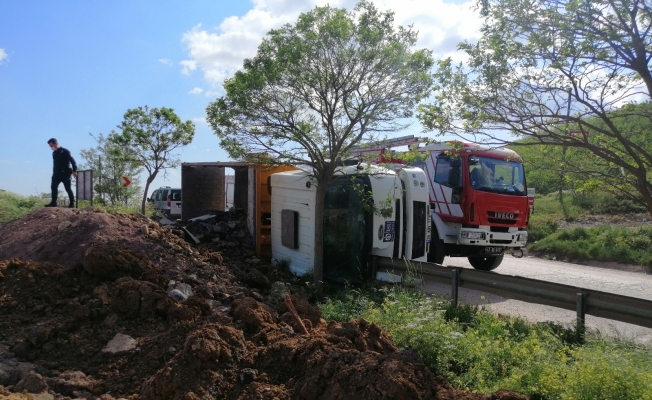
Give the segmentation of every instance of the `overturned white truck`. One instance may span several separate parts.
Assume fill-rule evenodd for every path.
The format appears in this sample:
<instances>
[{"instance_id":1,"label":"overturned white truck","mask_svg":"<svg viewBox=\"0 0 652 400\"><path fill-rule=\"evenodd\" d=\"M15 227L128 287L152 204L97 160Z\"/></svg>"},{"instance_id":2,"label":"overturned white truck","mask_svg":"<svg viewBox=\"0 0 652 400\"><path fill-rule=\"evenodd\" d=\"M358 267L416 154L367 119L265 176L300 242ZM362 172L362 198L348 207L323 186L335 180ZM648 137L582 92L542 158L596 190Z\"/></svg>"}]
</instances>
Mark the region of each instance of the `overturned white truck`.
<instances>
[{"instance_id":1,"label":"overturned white truck","mask_svg":"<svg viewBox=\"0 0 652 400\"><path fill-rule=\"evenodd\" d=\"M426 261L431 237L430 224L429 185L424 171L416 167L399 166L388 168L378 166L352 165L339 168L326 192L324 216L324 278L337 281L354 281L368 276L368 258L373 255L422 261ZM299 275L312 271L314 264L314 245L316 188L309 172L302 170L297 170L272 174L270 180L271 196L272 262L287 262L291 271ZM380 274L374 277L380 279L391 279Z\"/></svg>"}]
</instances>

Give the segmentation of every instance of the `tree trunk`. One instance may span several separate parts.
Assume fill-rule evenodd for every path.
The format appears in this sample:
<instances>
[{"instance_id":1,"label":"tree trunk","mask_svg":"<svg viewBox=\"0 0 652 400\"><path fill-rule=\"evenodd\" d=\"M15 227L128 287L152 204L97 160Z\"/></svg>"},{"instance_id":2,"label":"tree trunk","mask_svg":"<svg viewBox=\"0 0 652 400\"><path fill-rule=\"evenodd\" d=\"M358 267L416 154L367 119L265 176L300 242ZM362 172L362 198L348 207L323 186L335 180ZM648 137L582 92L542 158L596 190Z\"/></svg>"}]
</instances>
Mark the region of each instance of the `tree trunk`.
<instances>
[{"instance_id":1,"label":"tree trunk","mask_svg":"<svg viewBox=\"0 0 652 400\"><path fill-rule=\"evenodd\" d=\"M148 193L148 189L151 182L149 178L148 178L146 182L142 200L141 203L141 213L146 216L146 202Z\"/></svg>"},{"instance_id":2,"label":"tree trunk","mask_svg":"<svg viewBox=\"0 0 652 400\"><path fill-rule=\"evenodd\" d=\"M564 216L567 217L566 213L566 209L564 204L563 193L565 178L565 174L564 167L566 163L566 155L567 147L564 145L562 149L562 160L559 173L559 185L558 192L559 202L564 212Z\"/></svg>"},{"instance_id":3,"label":"tree trunk","mask_svg":"<svg viewBox=\"0 0 652 400\"><path fill-rule=\"evenodd\" d=\"M638 191L641 195L651 216L652 216L652 193L650 190L650 185L647 180L647 174L644 170L644 172L640 174L637 178L638 183L637 187Z\"/></svg>"},{"instance_id":4,"label":"tree trunk","mask_svg":"<svg viewBox=\"0 0 652 400\"><path fill-rule=\"evenodd\" d=\"M313 271L317 301L322 301L323 297L323 289L322 284L323 280L324 250L324 205L326 190L328 183L318 182L316 190L315 212L314 259L314 266Z\"/></svg>"},{"instance_id":5,"label":"tree trunk","mask_svg":"<svg viewBox=\"0 0 652 400\"><path fill-rule=\"evenodd\" d=\"M150 184L152 183L156 176L158 172L159 171L154 171L154 173L147 178L145 186L142 200L141 205L141 213L146 216L146 201Z\"/></svg>"}]
</instances>

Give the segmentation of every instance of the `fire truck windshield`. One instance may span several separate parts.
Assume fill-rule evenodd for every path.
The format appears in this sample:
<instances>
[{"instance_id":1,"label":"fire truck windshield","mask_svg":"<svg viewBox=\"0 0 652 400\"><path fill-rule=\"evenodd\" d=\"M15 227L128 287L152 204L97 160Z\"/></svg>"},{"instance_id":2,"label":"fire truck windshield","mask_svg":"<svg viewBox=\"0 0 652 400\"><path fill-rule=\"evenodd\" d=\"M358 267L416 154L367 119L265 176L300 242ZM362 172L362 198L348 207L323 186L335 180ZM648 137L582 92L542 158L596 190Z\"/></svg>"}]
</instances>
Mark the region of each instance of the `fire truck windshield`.
<instances>
[{"instance_id":1,"label":"fire truck windshield","mask_svg":"<svg viewBox=\"0 0 652 400\"><path fill-rule=\"evenodd\" d=\"M523 165L518 162L479 156L470 156L468 160L469 168L469 178L471 187L477 190L508 195L523 196L527 195Z\"/></svg>"}]
</instances>

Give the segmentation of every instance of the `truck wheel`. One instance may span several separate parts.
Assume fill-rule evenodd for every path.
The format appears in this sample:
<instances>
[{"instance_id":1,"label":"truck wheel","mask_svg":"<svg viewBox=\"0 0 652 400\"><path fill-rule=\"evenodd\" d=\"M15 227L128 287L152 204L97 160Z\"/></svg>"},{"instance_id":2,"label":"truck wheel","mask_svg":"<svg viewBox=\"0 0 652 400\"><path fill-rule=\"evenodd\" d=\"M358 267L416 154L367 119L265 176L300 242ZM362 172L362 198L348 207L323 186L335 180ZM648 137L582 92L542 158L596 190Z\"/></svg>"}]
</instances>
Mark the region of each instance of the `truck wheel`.
<instances>
[{"instance_id":1,"label":"truck wheel","mask_svg":"<svg viewBox=\"0 0 652 400\"><path fill-rule=\"evenodd\" d=\"M486 271L490 271L496 269L502 262L505 254L502 254L498 256L486 257L468 257L469 263L476 269Z\"/></svg>"},{"instance_id":2,"label":"truck wheel","mask_svg":"<svg viewBox=\"0 0 652 400\"><path fill-rule=\"evenodd\" d=\"M434 238L427 255L427 261L431 263L442 264L445 256L445 248L444 244L438 237L438 236L435 230Z\"/></svg>"}]
</instances>

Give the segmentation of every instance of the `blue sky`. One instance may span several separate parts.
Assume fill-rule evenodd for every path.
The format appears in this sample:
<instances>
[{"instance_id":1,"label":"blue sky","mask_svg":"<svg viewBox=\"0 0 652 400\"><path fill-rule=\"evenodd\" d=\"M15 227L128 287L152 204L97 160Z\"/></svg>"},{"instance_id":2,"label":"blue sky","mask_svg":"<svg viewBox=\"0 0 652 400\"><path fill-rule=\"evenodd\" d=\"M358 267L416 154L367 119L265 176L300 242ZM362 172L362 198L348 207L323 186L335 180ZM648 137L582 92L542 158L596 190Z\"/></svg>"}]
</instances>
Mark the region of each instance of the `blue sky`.
<instances>
[{"instance_id":1,"label":"blue sky","mask_svg":"<svg viewBox=\"0 0 652 400\"><path fill-rule=\"evenodd\" d=\"M221 82L241 66L243 58L253 56L261 37L270 29L295 20L298 13L327 2L316 0L300 2L293 0L217 1L116 0L109 2L85 1L20 1L0 0L0 175L0 188L25 195L33 195L49 191L52 160L46 141L53 136L83 164L79 150L93 147L97 144L89 134L108 133L118 125L127 109L142 106L173 108L182 119L196 121L196 135L192 144L178 152L185 162L227 160L227 154L219 148L217 139L203 119L206 105L221 94ZM398 23L405 25L414 23L420 31L420 47L432 48L437 56L451 55L460 39L477 37L478 20L470 10L470 3L426 0L381 0L378 7L396 9ZM162 176L155 180L150 189L163 185L180 186L180 171L171 170L166 181ZM341 0L329 4L350 7L354 2Z\"/></svg>"}]
</instances>

